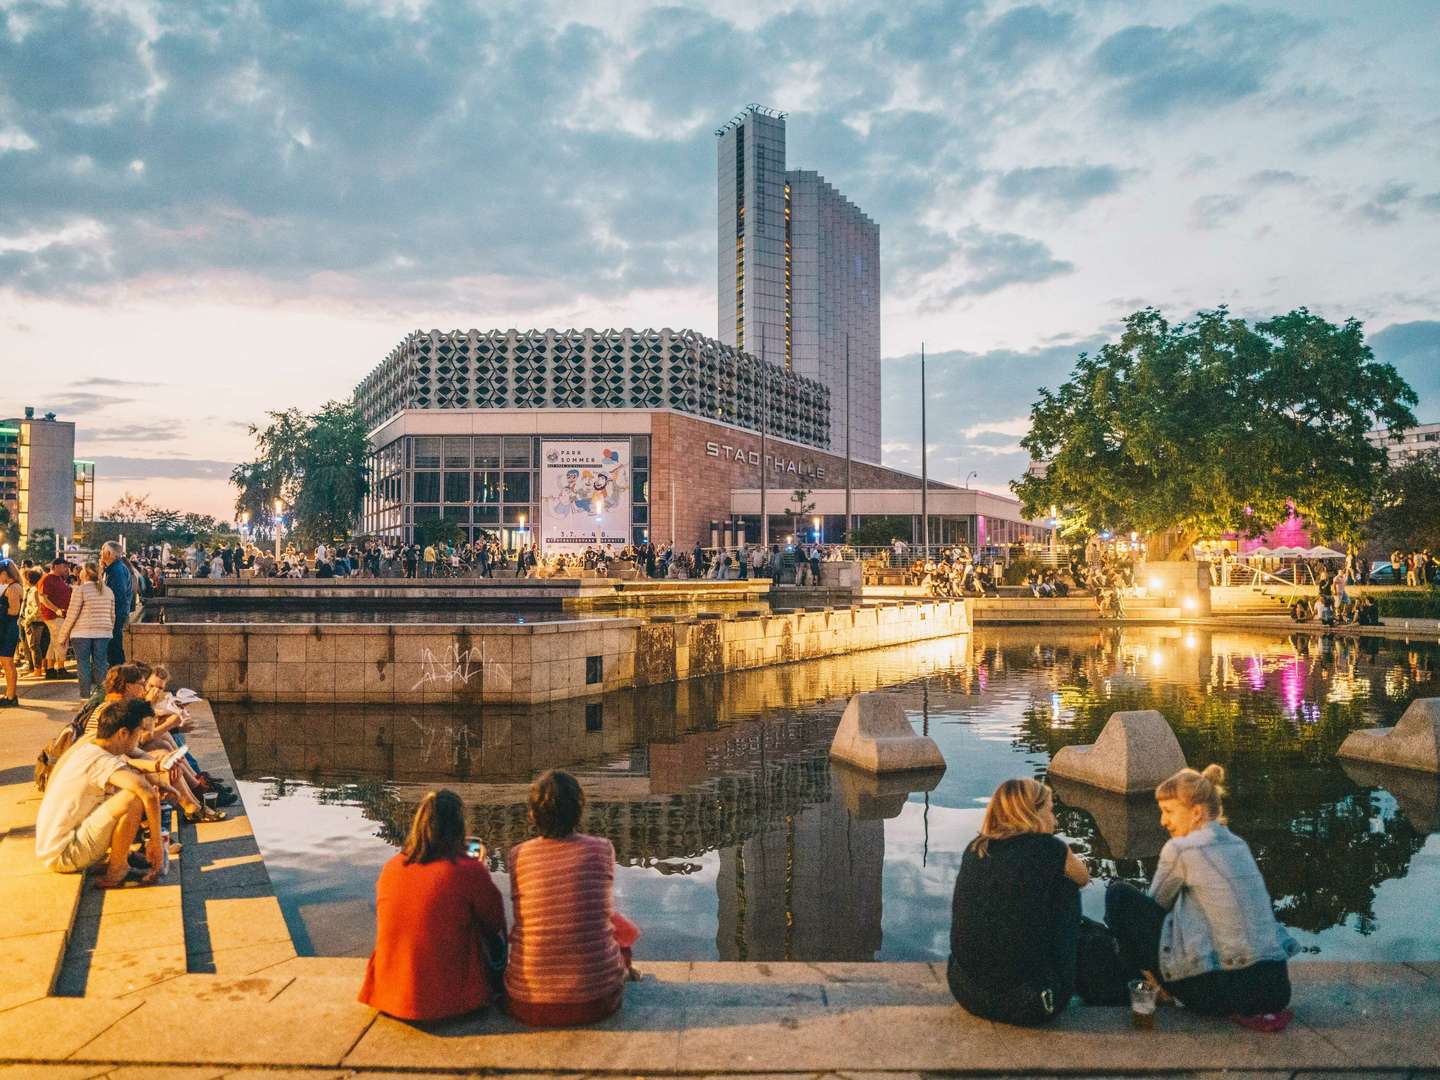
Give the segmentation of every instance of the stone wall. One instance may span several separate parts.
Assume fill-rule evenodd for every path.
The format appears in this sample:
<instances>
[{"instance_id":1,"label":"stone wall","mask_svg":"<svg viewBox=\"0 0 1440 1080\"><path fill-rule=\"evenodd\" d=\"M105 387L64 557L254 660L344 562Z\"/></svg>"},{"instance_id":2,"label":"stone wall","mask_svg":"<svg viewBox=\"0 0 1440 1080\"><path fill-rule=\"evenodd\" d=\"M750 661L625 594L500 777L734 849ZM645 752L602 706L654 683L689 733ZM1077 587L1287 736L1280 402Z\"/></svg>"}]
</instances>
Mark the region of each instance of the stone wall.
<instances>
[{"instance_id":1,"label":"stone wall","mask_svg":"<svg viewBox=\"0 0 1440 1080\"><path fill-rule=\"evenodd\" d=\"M968 632L970 624L965 601L925 601L739 615L658 616L652 619L604 618L520 624L246 624L190 623L138 624L127 628L128 656L168 666L175 685L188 686L215 701L424 703L466 705L483 702L533 704L847 653Z\"/></svg>"}]
</instances>

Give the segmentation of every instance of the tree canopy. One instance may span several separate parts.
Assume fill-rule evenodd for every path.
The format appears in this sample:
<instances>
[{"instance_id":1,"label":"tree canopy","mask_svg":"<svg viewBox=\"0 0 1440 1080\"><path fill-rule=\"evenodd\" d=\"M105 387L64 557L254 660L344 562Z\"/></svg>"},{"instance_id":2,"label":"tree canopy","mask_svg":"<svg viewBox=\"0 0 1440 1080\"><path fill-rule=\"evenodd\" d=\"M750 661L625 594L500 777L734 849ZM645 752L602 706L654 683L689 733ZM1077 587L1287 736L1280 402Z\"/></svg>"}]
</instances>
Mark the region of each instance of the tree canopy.
<instances>
[{"instance_id":1,"label":"tree canopy","mask_svg":"<svg viewBox=\"0 0 1440 1080\"><path fill-rule=\"evenodd\" d=\"M1440 549L1440 452L1431 452L1391 470L1382 487L1374 516L1366 532L1386 550L1421 548Z\"/></svg>"},{"instance_id":2,"label":"tree canopy","mask_svg":"<svg viewBox=\"0 0 1440 1080\"><path fill-rule=\"evenodd\" d=\"M235 466L230 481L238 490L236 513L249 513L251 522L258 526L272 523L274 499L279 498L292 516L292 530L306 543L349 537L369 488L367 464L368 448L363 420L353 402L330 402L310 416L297 409L268 413L271 422L263 428L251 425L258 452L257 459Z\"/></svg>"},{"instance_id":3,"label":"tree canopy","mask_svg":"<svg viewBox=\"0 0 1440 1080\"><path fill-rule=\"evenodd\" d=\"M1052 505L1085 530L1139 531L1149 536L1152 558L1183 554L1200 537L1231 531L1253 536L1285 520L1291 508L1326 537L1352 540L1368 517L1386 468L1386 453L1364 437L1372 429L1414 427L1416 394L1391 365L1376 361L1357 319L1334 325L1303 308L1251 325L1220 307L1172 325L1151 307L1130 315L1118 340L1104 345L1095 356L1082 353L1069 380L1054 393L1042 387L1023 446L1042 466L1012 486L1030 517L1047 516Z\"/></svg>"}]
</instances>

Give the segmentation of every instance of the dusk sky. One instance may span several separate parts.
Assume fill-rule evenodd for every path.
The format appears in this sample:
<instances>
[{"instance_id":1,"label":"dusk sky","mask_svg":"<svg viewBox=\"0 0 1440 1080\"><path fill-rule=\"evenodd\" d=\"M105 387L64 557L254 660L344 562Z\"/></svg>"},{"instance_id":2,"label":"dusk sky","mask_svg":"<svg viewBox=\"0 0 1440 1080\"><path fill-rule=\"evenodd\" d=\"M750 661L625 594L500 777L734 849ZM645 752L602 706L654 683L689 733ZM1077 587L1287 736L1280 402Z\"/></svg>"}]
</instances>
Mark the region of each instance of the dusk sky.
<instances>
[{"instance_id":1,"label":"dusk sky","mask_svg":"<svg viewBox=\"0 0 1440 1080\"><path fill-rule=\"evenodd\" d=\"M251 453L246 427L270 410L340 399L411 329L648 326L716 331L715 129L751 101L787 111L789 165L817 170L873 216L881 230L885 464L919 471L917 350L929 355L931 475L1002 490L1027 464L1018 444L1037 386L1054 386L1132 310L1154 304L1175 320L1220 303L1249 318L1305 306L1331 320L1363 319L1378 357L1394 363L1420 394L1419 420L1440 420L1440 2L1088 3L733 4L366 2L0 2L0 416L34 405L80 424L79 453L97 460L99 510L128 490L177 508L231 516L230 465Z\"/></svg>"}]
</instances>

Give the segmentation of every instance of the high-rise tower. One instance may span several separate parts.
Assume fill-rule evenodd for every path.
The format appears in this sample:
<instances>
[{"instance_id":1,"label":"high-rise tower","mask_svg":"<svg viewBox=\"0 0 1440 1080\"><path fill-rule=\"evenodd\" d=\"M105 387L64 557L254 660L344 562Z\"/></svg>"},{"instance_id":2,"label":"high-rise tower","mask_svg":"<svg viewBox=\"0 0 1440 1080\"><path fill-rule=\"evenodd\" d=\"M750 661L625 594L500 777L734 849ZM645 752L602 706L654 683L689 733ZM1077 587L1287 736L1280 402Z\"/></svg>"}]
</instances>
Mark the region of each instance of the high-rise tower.
<instances>
[{"instance_id":1,"label":"high-rise tower","mask_svg":"<svg viewBox=\"0 0 1440 1080\"><path fill-rule=\"evenodd\" d=\"M816 172L786 169L784 114L752 104L717 132L718 228L718 335L721 341L823 382L830 389L831 425L830 450L845 451L847 400L852 454L860 460L880 461L880 408L879 229L875 222ZM847 340L850 372L847 393Z\"/></svg>"}]
</instances>

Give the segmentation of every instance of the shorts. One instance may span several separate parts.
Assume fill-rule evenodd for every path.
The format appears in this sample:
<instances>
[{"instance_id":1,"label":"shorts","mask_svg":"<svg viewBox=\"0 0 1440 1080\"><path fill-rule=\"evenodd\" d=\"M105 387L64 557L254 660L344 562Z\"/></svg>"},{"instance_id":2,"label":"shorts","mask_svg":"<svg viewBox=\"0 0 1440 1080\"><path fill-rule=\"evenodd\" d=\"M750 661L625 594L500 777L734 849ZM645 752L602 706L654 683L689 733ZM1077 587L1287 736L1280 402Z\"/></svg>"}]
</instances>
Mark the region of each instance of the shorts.
<instances>
[{"instance_id":1,"label":"shorts","mask_svg":"<svg viewBox=\"0 0 1440 1080\"><path fill-rule=\"evenodd\" d=\"M79 873L107 859L115 829L120 819L111 814L103 803L93 810L76 828L70 840L59 856L54 859L50 865L53 870L64 873Z\"/></svg>"},{"instance_id":2,"label":"shorts","mask_svg":"<svg viewBox=\"0 0 1440 1080\"><path fill-rule=\"evenodd\" d=\"M46 626L49 633L49 640L46 657L47 662L64 667L69 648L68 640L62 640L59 632L63 624L62 620L46 620Z\"/></svg>"},{"instance_id":3,"label":"shorts","mask_svg":"<svg viewBox=\"0 0 1440 1080\"><path fill-rule=\"evenodd\" d=\"M12 619L7 618L0 625L0 658L13 658L19 644L19 629L18 622Z\"/></svg>"}]
</instances>

